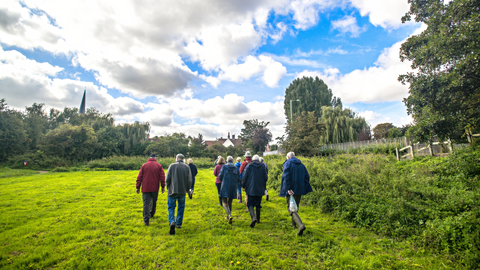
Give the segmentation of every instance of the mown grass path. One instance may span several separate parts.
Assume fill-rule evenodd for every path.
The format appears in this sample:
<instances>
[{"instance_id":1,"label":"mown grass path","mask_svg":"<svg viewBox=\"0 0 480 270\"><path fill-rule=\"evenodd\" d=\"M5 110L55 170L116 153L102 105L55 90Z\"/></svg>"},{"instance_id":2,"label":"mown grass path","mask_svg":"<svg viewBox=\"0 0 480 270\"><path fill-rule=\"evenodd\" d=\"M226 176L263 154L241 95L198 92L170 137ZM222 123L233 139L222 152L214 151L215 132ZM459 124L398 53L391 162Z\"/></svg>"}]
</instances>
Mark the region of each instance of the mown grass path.
<instances>
[{"instance_id":1,"label":"mown grass path","mask_svg":"<svg viewBox=\"0 0 480 270\"><path fill-rule=\"evenodd\" d=\"M183 227L173 236L168 235L167 194L159 195L156 215L147 227L143 225L141 196L135 193L136 171L81 172L57 173L0 178L0 268L5 269L232 269L448 269L458 267L441 256L436 256L420 250L415 250L408 244L380 237L363 229L358 229L317 211L312 207L300 206L300 214L307 228L303 237L296 237L296 230L289 226L290 220L286 210L285 199L270 191L270 201L263 201L262 222L253 229L249 227L250 217L243 204L234 201L233 208L234 220L232 226L226 222L223 208L219 206L213 170L199 170L193 200L187 200Z\"/></svg>"}]
</instances>

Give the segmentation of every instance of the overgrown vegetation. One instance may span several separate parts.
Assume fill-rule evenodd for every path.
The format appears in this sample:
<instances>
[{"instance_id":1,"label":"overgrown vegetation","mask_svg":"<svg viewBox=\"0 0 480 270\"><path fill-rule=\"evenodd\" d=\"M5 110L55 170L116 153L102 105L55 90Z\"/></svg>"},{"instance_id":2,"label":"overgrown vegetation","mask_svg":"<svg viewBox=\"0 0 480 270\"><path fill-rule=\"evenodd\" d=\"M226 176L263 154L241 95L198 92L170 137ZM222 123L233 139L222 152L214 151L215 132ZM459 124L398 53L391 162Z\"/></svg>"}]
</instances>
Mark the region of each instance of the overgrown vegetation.
<instances>
[{"instance_id":1,"label":"overgrown vegetation","mask_svg":"<svg viewBox=\"0 0 480 270\"><path fill-rule=\"evenodd\" d=\"M367 228L385 236L412 241L421 249L429 249L453 257L464 265L474 268L480 264L480 182L480 152L471 148L464 148L445 158L416 158L412 161L396 162L392 156L383 159L380 155L344 155L320 158L300 158L307 167L314 190L304 200L322 211L351 222L357 226ZM266 157L270 175L269 188L279 190L282 165L285 157Z\"/></svg>"}]
</instances>

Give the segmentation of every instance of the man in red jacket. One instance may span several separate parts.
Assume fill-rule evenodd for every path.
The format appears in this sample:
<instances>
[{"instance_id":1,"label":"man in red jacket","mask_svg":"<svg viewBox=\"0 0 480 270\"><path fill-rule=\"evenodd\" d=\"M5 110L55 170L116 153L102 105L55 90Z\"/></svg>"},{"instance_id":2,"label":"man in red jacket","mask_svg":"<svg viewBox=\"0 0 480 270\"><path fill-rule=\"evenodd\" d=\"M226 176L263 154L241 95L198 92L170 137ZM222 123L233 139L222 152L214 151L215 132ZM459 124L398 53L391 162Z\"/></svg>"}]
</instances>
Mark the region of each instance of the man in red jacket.
<instances>
[{"instance_id":1,"label":"man in red jacket","mask_svg":"<svg viewBox=\"0 0 480 270\"><path fill-rule=\"evenodd\" d=\"M140 192L140 187L142 188L143 206L143 217L145 225L148 226L149 224L149 219L153 217L155 213L158 194L160 183L162 187L162 195L165 190L165 175L164 171L162 167L156 160L156 154L152 153L149 158L147 163L143 164L141 168L137 177L136 186L136 191L138 195Z\"/></svg>"}]
</instances>

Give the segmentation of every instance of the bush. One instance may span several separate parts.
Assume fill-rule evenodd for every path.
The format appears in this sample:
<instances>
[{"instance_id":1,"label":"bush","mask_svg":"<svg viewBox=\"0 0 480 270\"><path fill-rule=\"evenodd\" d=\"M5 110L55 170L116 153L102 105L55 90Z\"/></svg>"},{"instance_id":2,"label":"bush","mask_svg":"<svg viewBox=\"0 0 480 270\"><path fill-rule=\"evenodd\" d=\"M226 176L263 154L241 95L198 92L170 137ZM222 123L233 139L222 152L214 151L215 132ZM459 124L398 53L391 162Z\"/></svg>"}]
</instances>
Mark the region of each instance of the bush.
<instances>
[{"instance_id":1,"label":"bush","mask_svg":"<svg viewBox=\"0 0 480 270\"><path fill-rule=\"evenodd\" d=\"M101 168L105 169L118 170L139 170L143 164L147 162L148 157L142 156L135 156L131 157L125 156L112 156L110 157L91 161L87 164L87 168L93 169L97 170ZM208 158L193 158L193 164L197 166L198 169L205 168L214 168L214 161ZM165 171L168 169L169 165L175 162L175 158L157 158L157 162L161 164Z\"/></svg>"}]
</instances>

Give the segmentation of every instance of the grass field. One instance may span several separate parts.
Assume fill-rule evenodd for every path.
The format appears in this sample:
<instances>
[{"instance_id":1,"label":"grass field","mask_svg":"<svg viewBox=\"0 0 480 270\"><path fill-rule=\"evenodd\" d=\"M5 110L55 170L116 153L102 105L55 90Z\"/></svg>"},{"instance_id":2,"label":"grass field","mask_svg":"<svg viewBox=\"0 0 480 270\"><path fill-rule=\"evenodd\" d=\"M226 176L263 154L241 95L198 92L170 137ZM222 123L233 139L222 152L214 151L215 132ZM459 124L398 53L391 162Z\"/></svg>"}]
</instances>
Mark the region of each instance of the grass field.
<instances>
[{"instance_id":1,"label":"grass field","mask_svg":"<svg viewBox=\"0 0 480 270\"><path fill-rule=\"evenodd\" d=\"M217 205L218 201L212 169L199 170L193 200L187 199L183 227L173 236L168 235L167 205L167 194L159 195L156 215L147 227L143 225L141 196L135 193L136 171L78 172L26 175L11 173L0 179L0 268L5 269L230 269L453 269L462 267L449 261L448 257L431 254L427 251L415 249L408 243L380 237L364 229L359 229L321 213L310 207L301 205L300 214L307 228L303 237L297 237L295 229L291 228L284 199L272 193L269 202L263 201L262 222L253 229L249 227L250 218L243 205L234 201L233 210L234 221L231 226L226 222L223 208Z\"/></svg>"}]
</instances>

